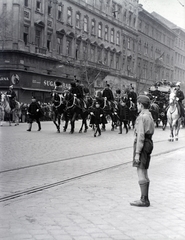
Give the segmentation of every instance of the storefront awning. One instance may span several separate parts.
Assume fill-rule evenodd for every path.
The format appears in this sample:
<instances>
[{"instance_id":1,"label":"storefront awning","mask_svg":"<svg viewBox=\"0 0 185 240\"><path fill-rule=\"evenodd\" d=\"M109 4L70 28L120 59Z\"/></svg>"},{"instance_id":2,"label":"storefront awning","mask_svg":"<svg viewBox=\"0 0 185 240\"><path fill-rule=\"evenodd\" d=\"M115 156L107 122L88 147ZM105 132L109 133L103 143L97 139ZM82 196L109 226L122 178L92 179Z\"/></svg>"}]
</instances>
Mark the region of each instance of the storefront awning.
<instances>
[{"instance_id":1,"label":"storefront awning","mask_svg":"<svg viewBox=\"0 0 185 240\"><path fill-rule=\"evenodd\" d=\"M54 89L48 90L50 89L42 89L28 88L23 87L21 88L22 90L33 91L46 92L50 92Z\"/></svg>"}]
</instances>

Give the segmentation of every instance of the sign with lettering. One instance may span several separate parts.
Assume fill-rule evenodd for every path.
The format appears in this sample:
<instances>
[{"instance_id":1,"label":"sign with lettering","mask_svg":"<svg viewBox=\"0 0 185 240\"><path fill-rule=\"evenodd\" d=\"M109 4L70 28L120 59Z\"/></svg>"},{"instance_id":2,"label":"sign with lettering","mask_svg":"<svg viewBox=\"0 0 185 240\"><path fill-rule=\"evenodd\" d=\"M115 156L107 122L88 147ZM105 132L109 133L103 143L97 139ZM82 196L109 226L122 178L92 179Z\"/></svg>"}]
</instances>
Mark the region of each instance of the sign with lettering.
<instances>
[{"instance_id":1,"label":"sign with lettering","mask_svg":"<svg viewBox=\"0 0 185 240\"><path fill-rule=\"evenodd\" d=\"M10 78L6 75L0 75L0 86L8 86L10 82Z\"/></svg>"}]
</instances>

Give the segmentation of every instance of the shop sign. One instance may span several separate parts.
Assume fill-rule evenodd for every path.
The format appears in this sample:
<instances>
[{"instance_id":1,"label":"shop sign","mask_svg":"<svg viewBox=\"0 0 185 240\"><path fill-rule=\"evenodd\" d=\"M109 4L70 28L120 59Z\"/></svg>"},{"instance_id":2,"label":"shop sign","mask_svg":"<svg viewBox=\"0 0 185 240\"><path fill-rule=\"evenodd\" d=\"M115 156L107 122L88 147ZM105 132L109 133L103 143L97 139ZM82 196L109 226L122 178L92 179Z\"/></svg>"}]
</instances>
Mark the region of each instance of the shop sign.
<instances>
[{"instance_id":1,"label":"shop sign","mask_svg":"<svg viewBox=\"0 0 185 240\"><path fill-rule=\"evenodd\" d=\"M4 85L5 86L9 85L10 80L9 77L5 76L0 76L0 85L3 86Z\"/></svg>"},{"instance_id":2,"label":"shop sign","mask_svg":"<svg viewBox=\"0 0 185 240\"><path fill-rule=\"evenodd\" d=\"M55 85L55 81L51 80L44 80L43 83L44 87L53 87L54 89ZM69 88L70 86L70 84L62 82L61 81L61 86L60 84L59 88Z\"/></svg>"},{"instance_id":3,"label":"shop sign","mask_svg":"<svg viewBox=\"0 0 185 240\"><path fill-rule=\"evenodd\" d=\"M39 87L41 83L41 81L37 79L32 79L32 87Z\"/></svg>"},{"instance_id":4,"label":"shop sign","mask_svg":"<svg viewBox=\"0 0 185 240\"><path fill-rule=\"evenodd\" d=\"M0 76L0 81L9 81L9 77L6 77Z\"/></svg>"},{"instance_id":5,"label":"shop sign","mask_svg":"<svg viewBox=\"0 0 185 240\"><path fill-rule=\"evenodd\" d=\"M45 87L54 87L55 85L54 81L50 80L44 80L44 82L43 82Z\"/></svg>"}]
</instances>

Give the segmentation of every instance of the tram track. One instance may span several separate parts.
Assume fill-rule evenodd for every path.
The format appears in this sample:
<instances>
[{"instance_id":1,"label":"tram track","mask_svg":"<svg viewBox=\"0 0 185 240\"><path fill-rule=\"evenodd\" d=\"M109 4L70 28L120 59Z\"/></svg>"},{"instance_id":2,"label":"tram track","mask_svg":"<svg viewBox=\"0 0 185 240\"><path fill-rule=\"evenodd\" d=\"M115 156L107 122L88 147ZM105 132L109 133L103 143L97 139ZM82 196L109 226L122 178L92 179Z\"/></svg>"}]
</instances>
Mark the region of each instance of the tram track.
<instances>
[{"instance_id":1,"label":"tram track","mask_svg":"<svg viewBox=\"0 0 185 240\"><path fill-rule=\"evenodd\" d=\"M87 154L80 155L62 159L52 161L44 162L36 164L35 164L24 166L16 167L18 168L7 169L0 171L0 174L5 173L17 171L31 168L44 166L47 165L58 163L62 162L69 161L76 159L79 159L92 156L108 153L119 151L128 150L126 149L131 149L134 147L132 146L128 146L126 147L120 148L108 150L107 151L103 151ZM165 140L159 140L154 142L154 144L164 142L166 142L166 138ZM168 153L167 151L166 153Z\"/></svg>"},{"instance_id":2,"label":"tram track","mask_svg":"<svg viewBox=\"0 0 185 240\"><path fill-rule=\"evenodd\" d=\"M123 166L127 167L126 166L132 162L128 161L120 164L115 164L111 166L99 169L74 176L49 184L44 184L40 186L30 188L25 190L12 193L5 196L0 197L0 202L4 202L15 199L21 197L31 194L37 193L55 187L74 181L85 177L105 171ZM61 160L34 165L30 166L17 168L4 171L0 172L0 173L4 173L12 171L20 170L25 169L31 167L35 167L44 165L64 161L68 161L73 159L85 157L100 154L112 152L121 150L126 149L128 149L133 148L131 146L119 149L115 149L107 151L104 151L96 153L89 154ZM161 156L184 148L184 146L182 147L183 146L171 149L151 155L154 157L161 155ZM161 141L156 141L155 143L159 142L157 143L163 142L163 140Z\"/></svg>"}]
</instances>

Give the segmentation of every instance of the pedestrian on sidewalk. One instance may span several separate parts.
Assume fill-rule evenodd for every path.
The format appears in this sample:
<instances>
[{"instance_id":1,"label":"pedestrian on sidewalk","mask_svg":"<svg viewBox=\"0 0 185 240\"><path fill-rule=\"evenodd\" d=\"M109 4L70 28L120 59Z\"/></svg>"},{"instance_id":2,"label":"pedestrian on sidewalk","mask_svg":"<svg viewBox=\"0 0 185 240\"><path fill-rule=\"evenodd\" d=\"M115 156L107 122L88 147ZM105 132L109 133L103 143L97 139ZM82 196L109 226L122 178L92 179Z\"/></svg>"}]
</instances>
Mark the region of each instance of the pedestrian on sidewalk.
<instances>
[{"instance_id":1,"label":"pedestrian on sidewalk","mask_svg":"<svg viewBox=\"0 0 185 240\"><path fill-rule=\"evenodd\" d=\"M42 130L41 129L41 126L40 119L43 115L43 114L40 104L37 102L35 97L33 95L32 100L32 101L28 108L28 121L29 127L27 131L31 131L33 121L35 120L37 122L38 126L38 131Z\"/></svg>"},{"instance_id":2,"label":"pedestrian on sidewalk","mask_svg":"<svg viewBox=\"0 0 185 240\"><path fill-rule=\"evenodd\" d=\"M129 204L133 206L144 207L148 207L150 206L150 202L148 196L149 189L149 185L150 181L148 175L148 170L150 162L152 150L153 150L153 145L152 136L154 133L154 121L150 112L149 113L150 102L150 98L145 95L140 95L137 100L137 107L139 115L138 116L136 120L136 123L134 131L135 137L134 144L133 149L134 147L133 162L133 167L137 167L137 171L140 189L141 191L141 196L140 200L131 203Z\"/></svg>"}]
</instances>

